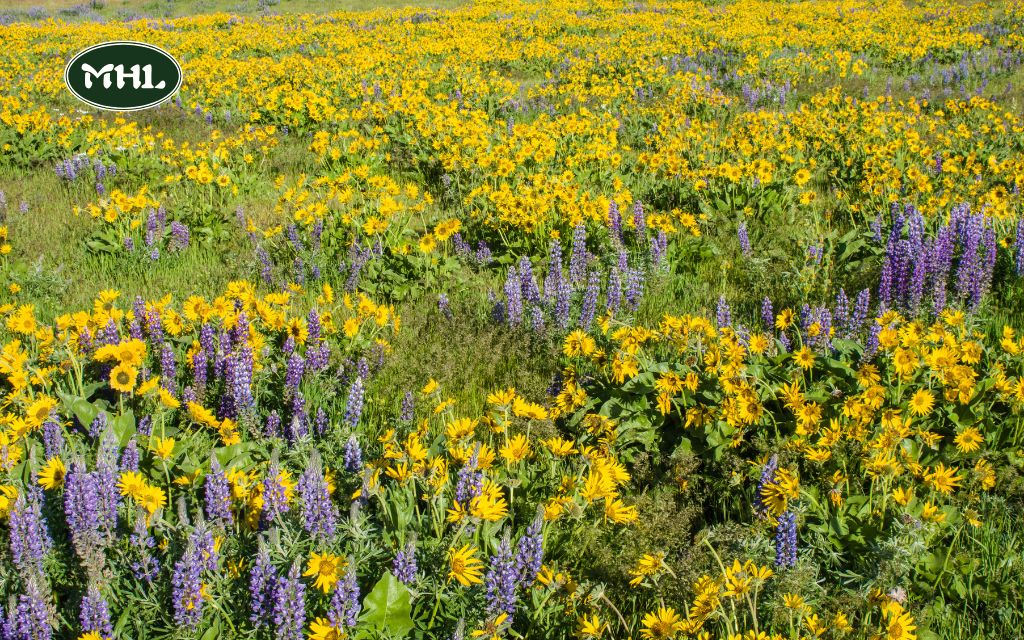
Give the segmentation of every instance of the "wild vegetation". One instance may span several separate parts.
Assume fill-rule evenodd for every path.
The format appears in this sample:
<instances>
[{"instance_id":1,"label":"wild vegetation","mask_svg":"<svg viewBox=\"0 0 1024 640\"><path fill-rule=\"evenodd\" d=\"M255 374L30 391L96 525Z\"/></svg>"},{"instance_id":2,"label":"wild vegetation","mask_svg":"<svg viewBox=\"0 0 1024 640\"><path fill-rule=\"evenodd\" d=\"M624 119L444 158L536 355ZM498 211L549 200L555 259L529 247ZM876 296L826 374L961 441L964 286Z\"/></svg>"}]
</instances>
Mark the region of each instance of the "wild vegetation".
<instances>
[{"instance_id":1,"label":"wild vegetation","mask_svg":"<svg viewBox=\"0 0 1024 640\"><path fill-rule=\"evenodd\" d=\"M487 2L316 14L323 7L268 3L185 8L173 5L12 8L0 20L0 392L0 639L137 638L774 638L1018 638L1024 607L1024 387L1024 120L1021 116L1024 6L1008 2L557 1ZM170 51L185 71L180 93L160 107L128 114L97 111L75 100L62 82L65 62L84 48L108 40L140 40Z\"/></svg>"}]
</instances>

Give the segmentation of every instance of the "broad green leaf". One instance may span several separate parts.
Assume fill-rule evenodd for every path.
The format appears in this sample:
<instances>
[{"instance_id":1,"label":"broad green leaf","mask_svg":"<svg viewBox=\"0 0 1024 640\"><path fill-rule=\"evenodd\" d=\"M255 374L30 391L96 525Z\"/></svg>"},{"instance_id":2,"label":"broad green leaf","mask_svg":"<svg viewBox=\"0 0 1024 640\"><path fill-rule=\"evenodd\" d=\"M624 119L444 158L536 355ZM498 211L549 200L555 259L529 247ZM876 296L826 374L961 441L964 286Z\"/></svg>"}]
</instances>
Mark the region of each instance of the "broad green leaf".
<instances>
[{"instance_id":1,"label":"broad green leaf","mask_svg":"<svg viewBox=\"0 0 1024 640\"><path fill-rule=\"evenodd\" d=\"M366 597L363 602L363 611L360 620L367 625L375 629L383 631L394 637L404 637L413 629L413 623L411 617L411 604L409 590L389 570L381 578L370 593Z\"/></svg>"}]
</instances>

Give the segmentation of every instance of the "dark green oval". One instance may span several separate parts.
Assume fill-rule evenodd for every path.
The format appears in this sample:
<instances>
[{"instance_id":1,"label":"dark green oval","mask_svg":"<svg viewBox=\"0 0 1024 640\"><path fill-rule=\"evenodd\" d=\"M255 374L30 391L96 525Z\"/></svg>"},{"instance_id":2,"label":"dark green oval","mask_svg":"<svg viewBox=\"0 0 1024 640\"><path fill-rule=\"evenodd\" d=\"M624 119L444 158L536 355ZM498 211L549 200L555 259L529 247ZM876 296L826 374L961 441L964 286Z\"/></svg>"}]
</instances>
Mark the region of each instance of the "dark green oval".
<instances>
[{"instance_id":1,"label":"dark green oval","mask_svg":"<svg viewBox=\"0 0 1024 640\"><path fill-rule=\"evenodd\" d=\"M139 42L127 41L117 41L99 44L81 51L71 59L65 69L64 80L71 92L82 101L101 109L120 111L132 111L155 106L173 95L180 87L182 80L182 72L179 64L169 53L155 46Z\"/></svg>"}]
</instances>

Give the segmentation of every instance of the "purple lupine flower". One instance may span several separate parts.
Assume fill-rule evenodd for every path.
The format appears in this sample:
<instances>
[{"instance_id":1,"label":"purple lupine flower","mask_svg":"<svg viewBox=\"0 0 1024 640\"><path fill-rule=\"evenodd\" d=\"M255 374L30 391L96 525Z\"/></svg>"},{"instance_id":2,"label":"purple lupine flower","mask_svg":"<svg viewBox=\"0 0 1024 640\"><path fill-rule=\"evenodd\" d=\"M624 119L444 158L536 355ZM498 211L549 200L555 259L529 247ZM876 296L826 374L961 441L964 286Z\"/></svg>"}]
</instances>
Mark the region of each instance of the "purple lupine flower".
<instances>
[{"instance_id":1,"label":"purple lupine flower","mask_svg":"<svg viewBox=\"0 0 1024 640\"><path fill-rule=\"evenodd\" d=\"M517 543L515 560L519 582L528 587L534 583L543 563L543 511L538 509L538 514Z\"/></svg>"},{"instance_id":2,"label":"purple lupine flower","mask_svg":"<svg viewBox=\"0 0 1024 640\"><path fill-rule=\"evenodd\" d=\"M518 271L520 283L522 299L524 303L538 304L541 300L540 291L532 271L532 265L528 256L523 256L518 263Z\"/></svg>"},{"instance_id":3,"label":"purple lupine flower","mask_svg":"<svg viewBox=\"0 0 1024 640\"><path fill-rule=\"evenodd\" d=\"M447 294L441 293L438 297L438 310L446 319L451 320L453 316L450 306Z\"/></svg>"},{"instance_id":4,"label":"purple lupine flower","mask_svg":"<svg viewBox=\"0 0 1024 640\"><path fill-rule=\"evenodd\" d=\"M650 248L650 252L651 264L656 268L661 267L667 254L668 242L668 237L664 230L659 230L655 238L652 242Z\"/></svg>"},{"instance_id":5,"label":"purple lupine flower","mask_svg":"<svg viewBox=\"0 0 1024 640\"><path fill-rule=\"evenodd\" d=\"M135 248L135 242L133 237L129 236L125 236L123 239L123 245L127 252L134 252Z\"/></svg>"},{"instance_id":6,"label":"purple lupine flower","mask_svg":"<svg viewBox=\"0 0 1024 640\"><path fill-rule=\"evenodd\" d=\"M231 362L231 374L226 381L230 386L232 398L236 409L240 411L246 411L255 407L255 399L251 389L252 382L254 359L252 351L248 344L242 343L241 348L237 349L230 358Z\"/></svg>"},{"instance_id":7,"label":"purple lupine flower","mask_svg":"<svg viewBox=\"0 0 1024 640\"><path fill-rule=\"evenodd\" d=\"M490 264L492 260L492 252L484 241L478 241L478 246L475 255L475 259L479 265L486 266Z\"/></svg>"},{"instance_id":8,"label":"purple lupine flower","mask_svg":"<svg viewBox=\"0 0 1024 640\"><path fill-rule=\"evenodd\" d=\"M289 396L297 392L303 376L305 365L304 359L297 351L292 353L287 362L286 369L285 385L286 391Z\"/></svg>"},{"instance_id":9,"label":"purple lupine flower","mask_svg":"<svg viewBox=\"0 0 1024 640\"><path fill-rule=\"evenodd\" d=\"M477 445L472 455L465 465L460 469L455 490L455 500L461 504L466 504L473 498L477 497L482 494L484 481L483 472L477 470L479 450L479 445Z\"/></svg>"},{"instance_id":10,"label":"purple lupine flower","mask_svg":"<svg viewBox=\"0 0 1024 640\"><path fill-rule=\"evenodd\" d=\"M277 580L277 573L270 560L269 554L264 545L260 544L256 559L250 571L249 589L250 593L250 619L256 628L266 625L270 618L271 599L274 586Z\"/></svg>"},{"instance_id":11,"label":"purple lupine flower","mask_svg":"<svg viewBox=\"0 0 1024 640\"><path fill-rule=\"evenodd\" d=\"M160 382L161 386L169 392L173 394L177 392L177 386L175 380L177 369L177 365L174 352L169 343L164 343L161 351L160 362L161 377Z\"/></svg>"},{"instance_id":12,"label":"purple lupine flower","mask_svg":"<svg viewBox=\"0 0 1024 640\"><path fill-rule=\"evenodd\" d=\"M1015 240L1014 244L1015 268L1017 276L1024 276L1024 218L1021 218L1017 223Z\"/></svg>"},{"instance_id":13,"label":"purple lupine flower","mask_svg":"<svg viewBox=\"0 0 1024 640\"><path fill-rule=\"evenodd\" d=\"M362 452L355 434L351 435L346 443L344 453L344 466L347 472L359 472L362 468Z\"/></svg>"},{"instance_id":14,"label":"purple lupine flower","mask_svg":"<svg viewBox=\"0 0 1024 640\"><path fill-rule=\"evenodd\" d=\"M329 421L327 413L322 407L318 407L315 413L314 424L314 429L317 435L322 436L326 433L329 428Z\"/></svg>"},{"instance_id":15,"label":"purple lupine flower","mask_svg":"<svg viewBox=\"0 0 1024 640\"><path fill-rule=\"evenodd\" d=\"M361 609L360 596L354 562L350 558L345 575L338 583L332 595L330 608L327 615L329 624L334 627L346 630L355 629Z\"/></svg>"},{"instance_id":16,"label":"purple lupine flower","mask_svg":"<svg viewBox=\"0 0 1024 640\"><path fill-rule=\"evenodd\" d=\"M774 324L775 320L773 306L771 299L767 296L765 296L762 302L761 317L764 327L769 332L774 330Z\"/></svg>"},{"instance_id":17,"label":"purple lupine flower","mask_svg":"<svg viewBox=\"0 0 1024 640\"><path fill-rule=\"evenodd\" d=\"M98 438L107 426L108 418L107 413L101 410L90 424L88 429L88 433L91 438Z\"/></svg>"},{"instance_id":18,"label":"purple lupine flower","mask_svg":"<svg viewBox=\"0 0 1024 640\"><path fill-rule=\"evenodd\" d=\"M404 395L401 405L399 418L401 422L410 423L413 421L414 417L415 401L413 393L411 391L407 391Z\"/></svg>"},{"instance_id":19,"label":"purple lupine flower","mask_svg":"<svg viewBox=\"0 0 1024 640\"><path fill-rule=\"evenodd\" d=\"M718 301L716 311L716 316L717 326L720 328L732 325L732 323L730 307L726 301L724 295L721 295Z\"/></svg>"},{"instance_id":20,"label":"purple lupine flower","mask_svg":"<svg viewBox=\"0 0 1024 640\"><path fill-rule=\"evenodd\" d=\"M190 544L181 558L176 562L172 575L173 603L175 624L194 631L198 626L202 617L205 602L201 591L202 587L201 578L204 562L195 546Z\"/></svg>"},{"instance_id":21,"label":"purple lupine flower","mask_svg":"<svg viewBox=\"0 0 1024 640\"><path fill-rule=\"evenodd\" d=\"M300 579L301 573L299 561L295 560L286 576L277 578L273 596L274 600L273 615L277 640L303 640L306 617L305 606L305 586Z\"/></svg>"},{"instance_id":22,"label":"purple lupine flower","mask_svg":"<svg viewBox=\"0 0 1024 640\"><path fill-rule=\"evenodd\" d=\"M226 525L231 525L234 521L231 509L231 489L229 483L216 455L211 455L210 470L204 480L204 506L207 519L216 522L220 522Z\"/></svg>"},{"instance_id":23,"label":"purple lupine flower","mask_svg":"<svg viewBox=\"0 0 1024 640\"><path fill-rule=\"evenodd\" d=\"M120 472L138 472L139 468L139 451L134 435L129 441L124 450L121 456L118 466Z\"/></svg>"},{"instance_id":24,"label":"purple lupine flower","mask_svg":"<svg viewBox=\"0 0 1024 640\"><path fill-rule=\"evenodd\" d=\"M638 241L642 242L646 240L646 222L645 215L642 203L639 200L635 200L633 208L633 216L634 228Z\"/></svg>"},{"instance_id":25,"label":"purple lupine flower","mask_svg":"<svg viewBox=\"0 0 1024 640\"><path fill-rule=\"evenodd\" d=\"M737 232L740 245L743 255L748 257L752 255L752 250L749 238L746 222L739 222Z\"/></svg>"},{"instance_id":26,"label":"purple lupine flower","mask_svg":"<svg viewBox=\"0 0 1024 640\"><path fill-rule=\"evenodd\" d=\"M289 441L294 442L306 437L308 434L308 415L305 408L306 405L304 396L301 392L294 395L292 402L292 417L286 434Z\"/></svg>"},{"instance_id":27,"label":"purple lupine flower","mask_svg":"<svg viewBox=\"0 0 1024 640\"><path fill-rule=\"evenodd\" d=\"M536 304L531 306L531 329L536 333L542 332L544 328L544 315L543 308L538 304Z\"/></svg>"},{"instance_id":28,"label":"purple lupine flower","mask_svg":"<svg viewBox=\"0 0 1024 640\"><path fill-rule=\"evenodd\" d=\"M858 295L856 300L853 314L847 327L847 331L849 335L856 335L862 328L867 319L870 306L870 290L865 287Z\"/></svg>"},{"instance_id":29,"label":"purple lupine flower","mask_svg":"<svg viewBox=\"0 0 1024 640\"><path fill-rule=\"evenodd\" d=\"M544 287L543 298L547 303L554 299L563 279L562 266L562 249L561 244L558 239L553 239L549 246L549 253L547 273L544 282Z\"/></svg>"},{"instance_id":30,"label":"purple lupine flower","mask_svg":"<svg viewBox=\"0 0 1024 640\"><path fill-rule=\"evenodd\" d=\"M641 268L632 269L631 268L626 270L627 280L627 285L625 295L625 300L631 312L635 312L639 307L643 292L644 284L644 274Z\"/></svg>"},{"instance_id":31,"label":"purple lupine flower","mask_svg":"<svg viewBox=\"0 0 1024 640\"><path fill-rule=\"evenodd\" d=\"M79 555L84 557L101 543L101 537L99 529L99 496L94 477L88 472L81 461L76 461L71 464L65 479L64 502L66 520L73 544Z\"/></svg>"},{"instance_id":32,"label":"purple lupine flower","mask_svg":"<svg viewBox=\"0 0 1024 640\"><path fill-rule=\"evenodd\" d=\"M357 427L363 410L363 403L364 389L362 376L357 376L349 389L346 406L345 419L346 423L353 429Z\"/></svg>"},{"instance_id":33,"label":"purple lupine flower","mask_svg":"<svg viewBox=\"0 0 1024 640\"><path fill-rule=\"evenodd\" d=\"M788 511L779 518L776 534L776 555L775 564L780 567L789 568L796 566L797 556L797 535L796 516L792 511Z\"/></svg>"},{"instance_id":34,"label":"purple lupine flower","mask_svg":"<svg viewBox=\"0 0 1024 640\"><path fill-rule=\"evenodd\" d=\"M613 200L609 202L608 224L612 237L617 243L621 243L622 236L621 231L622 220L617 203Z\"/></svg>"},{"instance_id":35,"label":"purple lupine flower","mask_svg":"<svg viewBox=\"0 0 1024 640\"><path fill-rule=\"evenodd\" d=\"M588 257L588 253L586 245L586 230L585 225L581 222L575 226L573 234L570 259L569 274L569 280L574 285L582 283L585 277Z\"/></svg>"},{"instance_id":36,"label":"purple lupine flower","mask_svg":"<svg viewBox=\"0 0 1024 640\"><path fill-rule=\"evenodd\" d=\"M37 579L33 576L27 580L26 593L19 596L15 607L10 619L5 626L4 640L50 640L53 636L53 629L51 625L49 612L43 596L37 584Z\"/></svg>"},{"instance_id":37,"label":"purple lupine flower","mask_svg":"<svg viewBox=\"0 0 1024 640\"><path fill-rule=\"evenodd\" d=\"M606 305L609 312L617 312L621 305L622 290L620 273L617 266L611 269L606 297Z\"/></svg>"},{"instance_id":38,"label":"purple lupine flower","mask_svg":"<svg viewBox=\"0 0 1024 640\"><path fill-rule=\"evenodd\" d=\"M849 325L849 300L843 288L842 287L836 297L835 311L833 315L837 329L837 335Z\"/></svg>"},{"instance_id":39,"label":"purple lupine flower","mask_svg":"<svg viewBox=\"0 0 1024 640\"><path fill-rule=\"evenodd\" d=\"M326 479L322 471L319 456L315 455L299 479L297 488L302 508L302 520L305 531L312 537L323 541L333 537L339 515L337 508L331 500Z\"/></svg>"},{"instance_id":40,"label":"purple lupine flower","mask_svg":"<svg viewBox=\"0 0 1024 640\"><path fill-rule=\"evenodd\" d=\"M109 534L116 529L118 520L118 508L121 498L121 494L117 487L118 478L117 463L117 455L118 451L116 435L112 431L108 431L101 443L97 458L97 469L92 473L97 491L98 516L99 524Z\"/></svg>"},{"instance_id":41,"label":"purple lupine flower","mask_svg":"<svg viewBox=\"0 0 1024 640\"><path fill-rule=\"evenodd\" d=\"M414 541L410 541L401 549L397 552L393 562L392 570L394 574L399 581L406 585L411 585L416 581L417 563L415 554L416 548Z\"/></svg>"},{"instance_id":42,"label":"purple lupine flower","mask_svg":"<svg viewBox=\"0 0 1024 640\"><path fill-rule=\"evenodd\" d=\"M489 615L496 615L504 613L510 616L515 612L517 597L516 591L519 583L519 573L510 546L507 534L501 541L496 552L490 559L490 566L485 576L487 611Z\"/></svg>"},{"instance_id":43,"label":"purple lupine flower","mask_svg":"<svg viewBox=\"0 0 1024 640\"><path fill-rule=\"evenodd\" d=\"M113 634L113 627L111 623L110 613L108 604L95 585L90 585L86 594L82 599L80 609L79 619L84 633L94 632L105 638L111 638Z\"/></svg>"},{"instance_id":44,"label":"purple lupine flower","mask_svg":"<svg viewBox=\"0 0 1024 640\"><path fill-rule=\"evenodd\" d=\"M156 541L148 530L145 516L139 514L135 521L133 533L129 536L129 540L134 558L131 563L133 575L138 580L143 580L151 584L159 572L159 562L152 552L156 545Z\"/></svg>"},{"instance_id":45,"label":"purple lupine flower","mask_svg":"<svg viewBox=\"0 0 1024 640\"><path fill-rule=\"evenodd\" d=\"M589 330L593 322L595 316L600 290L600 273L596 270L592 270L587 277L587 284L584 294L580 314L580 319L579 324L585 330Z\"/></svg>"},{"instance_id":46,"label":"purple lupine flower","mask_svg":"<svg viewBox=\"0 0 1024 640\"><path fill-rule=\"evenodd\" d=\"M861 358L862 361L869 361L874 358L879 346L879 337L882 327L876 323L871 323L868 339L865 344L865 348Z\"/></svg>"},{"instance_id":47,"label":"purple lupine flower","mask_svg":"<svg viewBox=\"0 0 1024 640\"><path fill-rule=\"evenodd\" d=\"M264 435L269 438L274 437L280 437L281 419L276 410L273 410L267 417L264 429Z\"/></svg>"},{"instance_id":48,"label":"purple lupine flower","mask_svg":"<svg viewBox=\"0 0 1024 640\"><path fill-rule=\"evenodd\" d=\"M138 433L144 436L148 436L151 435L152 429L152 417L149 415L147 415L140 417L137 428Z\"/></svg>"},{"instance_id":49,"label":"purple lupine flower","mask_svg":"<svg viewBox=\"0 0 1024 640\"><path fill-rule=\"evenodd\" d=\"M778 469L778 458L777 454L773 454L764 466L755 493L753 505L755 515L761 518L767 517L768 509L762 498L762 492L765 486L774 482Z\"/></svg>"},{"instance_id":50,"label":"purple lupine flower","mask_svg":"<svg viewBox=\"0 0 1024 640\"><path fill-rule=\"evenodd\" d=\"M523 316L523 310L521 290L518 273L516 267L512 265L509 269L504 288L505 297L507 302L507 318L509 323L513 326L517 326L521 324Z\"/></svg>"},{"instance_id":51,"label":"purple lupine flower","mask_svg":"<svg viewBox=\"0 0 1024 640\"><path fill-rule=\"evenodd\" d=\"M216 549L216 543L211 529L202 523L189 537L189 544L195 548L197 554L200 559L203 570L210 572L216 571L219 559L219 553Z\"/></svg>"},{"instance_id":52,"label":"purple lupine flower","mask_svg":"<svg viewBox=\"0 0 1024 640\"><path fill-rule=\"evenodd\" d=\"M64 445L63 429L58 421L59 419L55 414L51 414L44 423L42 428L43 436L45 457L49 459L59 455Z\"/></svg>"},{"instance_id":53,"label":"purple lupine flower","mask_svg":"<svg viewBox=\"0 0 1024 640\"><path fill-rule=\"evenodd\" d=\"M571 289L569 283L559 275L556 291L554 311L555 321L559 328L563 330L567 329L570 323L570 314L571 310L570 305Z\"/></svg>"},{"instance_id":54,"label":"purple lupine flower","mask_svg":"<svg viewBox=\"0 0 1024 640\"><path fill-rule=\"evenodd\" d=\"M168 248L172 251L182 251L188 248L190 243L190 231L188 226L178 221L172 221L170 226L171 232L171 238Z\"/></svg>"},{"instance_id":55,"label":"purple lupine flower","mask_svg":"<svg viewBox=\"0 0 1024 640\"><path fill-rule=\"evenodd\" d=\"M270 257L266 250L262 246L258 246L255 251L257 259L259 260L260 266L259 270L261 279L268 285L273 285L273 274L272 276L273 265Z\"/></svg>"},{"instance_id":56,"label":"purple lupine flower","mask_svg":"<svg viewBox=\"0 0 1024 640\"><path fill-rule=\"evenodd\" d=\"M264 504L261 519L263 528L269 528L278 515L286 513L289 509L285 487L281 482L281 470L276 462L272 462L262 484L262 493Z\"/></svg>"},{"instance_id":57,"label":"purple lupine flower","mask_svg":"<svg viewBox=\"0 0 1024 640\"><path fill-rule=\"evenodd\" d=\"M42 489L37 486L29 486L23 494L19 494L9 514L9 528L10 546L14 564L23 575L41 573L43 558L53 545L45 518L42 513L43 496Z\"/></svg>"}]
</instances>

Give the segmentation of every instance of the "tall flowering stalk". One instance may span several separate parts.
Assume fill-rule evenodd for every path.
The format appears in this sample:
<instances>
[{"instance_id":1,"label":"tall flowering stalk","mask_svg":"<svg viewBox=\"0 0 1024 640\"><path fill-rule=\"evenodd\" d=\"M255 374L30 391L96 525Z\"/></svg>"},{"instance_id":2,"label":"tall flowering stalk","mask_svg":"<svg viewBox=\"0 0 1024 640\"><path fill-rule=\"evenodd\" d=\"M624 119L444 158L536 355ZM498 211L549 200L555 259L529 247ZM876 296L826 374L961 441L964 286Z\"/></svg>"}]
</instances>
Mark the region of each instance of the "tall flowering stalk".
<instances>
[{"instance_id":1,"label":"tall flowering stalk","mask_svg":"<svg viewBox=\"0 0 1024 640\"><path fill-rule=\"evenodd\" d=\"M360 596L354 562L350 557L345 575L339 582L332 595L330 607L328 611L328 620L331 626L345 631L354 629L357 623L359 614L361 610Z\"/></svg>"},{"instance_id":2,"label":"tall flowering stalk","mask_svg":"<svg viewBox=\"0 0 1024 640\"><path fill-rule=\"evenodd\" d=\"M207 519L213 522L217 522L230 526L234 520L231 508L231 489L226 476L221 467L216 455L211 455L210 471L205 478L205 496L204 506Z\"/></svg>"},{"instance_id":3,"label":"tall flowering stalk","mask_svg":"<svg viewBox=\"0 0 1024 640\"><path fill-rule=\"evenodd\" d=\"M297 488L301 505L303 527L310 536L324 542L334 536L339 515L337 508L331 501L326 479L323 474L321 461L318 453L314 452L309 464L297 483Z\"/></svg>"},{"instance_id":4,"label":"tall flowering stalk","mask_svg":"<svg viewBox=\"0 0 1024 640\"><path fill-rule=\"evenodd\" d=\"M275 627L275 639L280 640L303 640L306 616L305 609L305 587L300 578L301 570L297 560L292 566L287 575L278 579L274 589L274 596L273 619Z\"/></svg>"},{"instance_id":5,"label":"tall flowering stalk","mask_svg":"<svg viewBox=\"0 0 1024 640\"><path fill-rule=\"evenodd\" d=\"M53 544L45 519L42 513L43 493L39 487L28 487L25 492L19 495L9 515L9 524L10 546L14 563L23 574L41 575L43 559Z\"/></svg>"}]
</instances>

